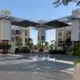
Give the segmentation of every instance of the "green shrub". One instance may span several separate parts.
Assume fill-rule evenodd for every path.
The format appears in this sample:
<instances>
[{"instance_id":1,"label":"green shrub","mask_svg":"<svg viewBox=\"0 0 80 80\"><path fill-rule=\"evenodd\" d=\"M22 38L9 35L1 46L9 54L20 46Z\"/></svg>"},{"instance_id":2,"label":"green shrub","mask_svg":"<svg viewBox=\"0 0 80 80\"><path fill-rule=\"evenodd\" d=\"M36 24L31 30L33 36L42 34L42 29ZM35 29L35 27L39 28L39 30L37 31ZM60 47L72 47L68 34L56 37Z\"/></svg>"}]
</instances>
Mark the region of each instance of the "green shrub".
<instances>
[{"instance_id":1,"label":"green shrub","mask_svg":"<svg viewBox=\"0 0 80 80\"><path fill-rule=\"evenodd\" d=\"M74 56L78 56L78 59L74 61L74 67L76 67L76 64L80 63L80 42L76 42L74 46Z\"/></svg>"},{"instance_id":2,"label":"green shrub","mask_svg":"<svg viewBox=\"0 0 80 80\"><path fill-rule=\"evenodd\" d=\"M68 46L70 47L67 47L66 52L66 54L71 55L73 55L74 51L72 46Z\"/></svg>"},{"instance_id":3,"label":"green shrub","mask_svg":"<svg viewBox=\"0 0 80 80\"><path fill-rule=\"evenodd\" d=\"M75 55L80 57L80 42L78 43L76 43L75 46L74 51L75 49Z\"/></svg>"},{"instance_id":4,"label":"green shrub","mask_svg":"<svg viewBox=\"0 0 80 80\"><path fill-rule=\"evenodd\" d=\"M22 45L22 38L21 38L17 36L16 39L15 44L16 42L16 46L21 47Z\"/></svg>"},{"instance_id":5,"label":"green shrub","mask_svg":"<svg viewBox=\"0 0 80 80\"><path fill-rule=\"evenodd\" d=\"M30 53L30 49L27 47L23 47L19 49L19 52L22 53Z\"/></svg>"},{"instance_id":6,"label":"green shrub","mask_svg":"<svg viewBox=\"0 0 80 80\"><path fill-rule=\"evenodd\" d=\"M76 64L80 63L80 58L74 61L74 67L76 67Z\"/></svg>"}]
</instances>

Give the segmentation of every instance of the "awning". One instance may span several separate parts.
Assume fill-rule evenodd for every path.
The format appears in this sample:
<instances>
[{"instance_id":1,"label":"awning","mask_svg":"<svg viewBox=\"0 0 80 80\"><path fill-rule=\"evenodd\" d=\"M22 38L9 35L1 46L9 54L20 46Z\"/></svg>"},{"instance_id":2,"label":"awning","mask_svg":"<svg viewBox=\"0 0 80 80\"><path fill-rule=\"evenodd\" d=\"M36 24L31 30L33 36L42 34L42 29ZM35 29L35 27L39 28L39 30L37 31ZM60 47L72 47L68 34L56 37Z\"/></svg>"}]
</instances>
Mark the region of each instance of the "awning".
<instances>
[{"instance_id":1,"label":"awning","mask_svg":"<svg viewBox=\"0 0 80 80\"><path fill-rule=\"evenodd\" d=\"M39 23L32 21L24 19L23 19L16 17L10 16L0 15L0 20L4 19L9 20L11 20L11 24L13 25L26 27L32 26L39 25Z\"/></svg>"},{"instance_id":2,"label":"awning","mask_svg":"<svg viewBox=\"0 0 80 80\"><path fill-rule=\"evenodd\" d=\"M51 21L44 23L44 25L51 26L55 27L53 28L58 28L62 27L71 26L68 24L60 21L54 20L52 21Z\"/></svg>"},{"instance_id":3,"label":"awning","mask_svg":"<svg viewBox=\"0 0 80 80\"><path fill-rule=\"evenodd\" d=\"M34 28L37 24L38 25L40 24L35 22L24 20L19 22L13 21L11 21L12 26L13 25L25 27L33 26Z\"/></svg>"},{"instance_id":4,"label":"awning","mask_svg":"<svg viewBox=\"0 0 80 80\"><path fill-rule=\"evenodd\" d=\"M72 19L70 17L72 16L65 17L58 19L46 22L41 24L41 23L36 22L24 19L23 19L16 17L10 16L0 15L0 20L4 19L11 20L11 24L14 25L19 26L28 27L33 26L31 27L36 27L41 28L39 27L50 28L58 28L62 27L71 26L64 21L68 20L68 21Z\"/></svg>"}]
</instances>

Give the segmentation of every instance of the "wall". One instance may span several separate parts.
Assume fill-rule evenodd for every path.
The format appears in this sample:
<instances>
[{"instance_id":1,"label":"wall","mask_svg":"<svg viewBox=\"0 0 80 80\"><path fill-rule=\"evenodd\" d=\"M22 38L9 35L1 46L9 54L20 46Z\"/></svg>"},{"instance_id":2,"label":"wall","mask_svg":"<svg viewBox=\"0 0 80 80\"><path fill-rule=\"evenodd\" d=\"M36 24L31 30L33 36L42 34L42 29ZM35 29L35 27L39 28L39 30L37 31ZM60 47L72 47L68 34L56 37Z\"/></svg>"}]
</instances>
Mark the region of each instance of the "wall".
<instances>
[{"instance_id":1,"label":"wall","mask_svg":"<svg viewBox=\"0 0 80 80\"><path fill-rule=\"evenodd\" d=\"M38 31L38 41L41 42L45 42L46 36L46 29L44 28L39 28ZM44 39L42 41L42 36Z\"/></svg>"},{"instance_id":2,"label":"wall","mask_svg":"<svg viewBox=\"0 0 80 80\"><path fill-rule=\"evenodd\" d=\"M0 32L1 36L0 34L0 40L11 40L11 21L7 20L0 20L0 30L1 28Z\"/></svg>"},{"instance_id":3,"label":"wall","mask_svg":"<svg viewBox=\"0 0 80 80\"><path fill-rule=\"evenodd\" d=\"M62 38L62 41L65 41L66 39L66 32L69 30L71 30L71 26L66 26L68 27L57 28L56 31L56 47L58 47L58 39L61 38ZM62 36L59 36L59 33L62 33Z\"/></svg>"}]
</instances>

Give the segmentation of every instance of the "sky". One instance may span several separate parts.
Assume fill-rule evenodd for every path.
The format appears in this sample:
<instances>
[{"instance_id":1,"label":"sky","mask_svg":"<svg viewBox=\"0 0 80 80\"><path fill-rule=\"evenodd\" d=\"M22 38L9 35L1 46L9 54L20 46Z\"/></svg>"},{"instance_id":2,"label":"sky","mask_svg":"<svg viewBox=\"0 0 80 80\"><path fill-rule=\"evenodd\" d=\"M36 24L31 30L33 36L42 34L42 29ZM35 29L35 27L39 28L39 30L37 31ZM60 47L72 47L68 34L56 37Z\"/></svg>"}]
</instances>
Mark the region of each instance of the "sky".
<instances>
[{"instance_id":1,"label":"sky","mask_svg":"<svg viewBox=\"0 0 80 80\"><path fill-rule=\"evenodd\" d=\"M77 8L75 3L71 3L67 6L64 6L62 5L57 8L54 8L53 4L52 4L54 0L0 0L0 10L5 9L10 11L12 16L21 17L21 18L34 21L43 20L47 21L56 19L66 16L71 15L73 9L79 8L78 6ZM49 30L47 31L46 32L46 41L50 42L51 40L55 40L55 32L57 31L53 30ZM32 28L31 27L31 32L30 36L33 40L36 45L37 39L37 31Z\"/></svg>"}]
</instances>

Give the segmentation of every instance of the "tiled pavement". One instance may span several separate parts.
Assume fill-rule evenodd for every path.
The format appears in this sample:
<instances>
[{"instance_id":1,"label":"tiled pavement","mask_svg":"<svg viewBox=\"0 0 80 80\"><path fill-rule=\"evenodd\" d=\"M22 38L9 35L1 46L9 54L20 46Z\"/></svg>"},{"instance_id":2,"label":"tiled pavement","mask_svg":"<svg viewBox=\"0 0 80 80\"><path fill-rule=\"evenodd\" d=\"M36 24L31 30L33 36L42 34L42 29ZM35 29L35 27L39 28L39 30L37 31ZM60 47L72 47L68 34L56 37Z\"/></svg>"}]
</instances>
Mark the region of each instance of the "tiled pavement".
<instances>
[{"instance_id":1,"label":"tiled pavement","mask_svg":"<svg viewBox=\"0 0 80 80\"><path fill-rule=\"evenodd\" d=\"M1 61L0 62L0 80L74 80L72 79L73 75L71 73L73 72L69 73L67 73L66 70L68 70L68 72L70 72L70 69L74 66L70 63L68 63L62 62L58 60L58 61L54 59L51 58L51 60L47 60L44 58L48 55L42 55L45 57L41 58L38 58L42 56L41 55L37 58L38 57L33 58L35 59L29 60L29 55L23 55L21 56L26 56L26 58L24 57L25 58L20 58L13 60L14 59L10 60L6 60L8 59ZM62 56L62 59L65 59L64 56L65 55L57 55L57 58L54 54L54 56L56 59L60 56L60 59ZM70 61L72 61L75 59L72 57L71 56ZM67 57L69 58L68 55Z\"/></svg>"},{"instance_id":2,"label":"tiled pavement","mask_svg":"<svg viewBox=\"0 0 80 80\"><path fill-rule=\"evenodd\" d=\"M72 80L72 75L70 74L65 73L57 71L55 72L46 72L48 73L42 72L11 72L7 71L9 72L5 71L7 72L3 71L1 72L0 73L0 80Z\"/></svg>"}]
</instances>

